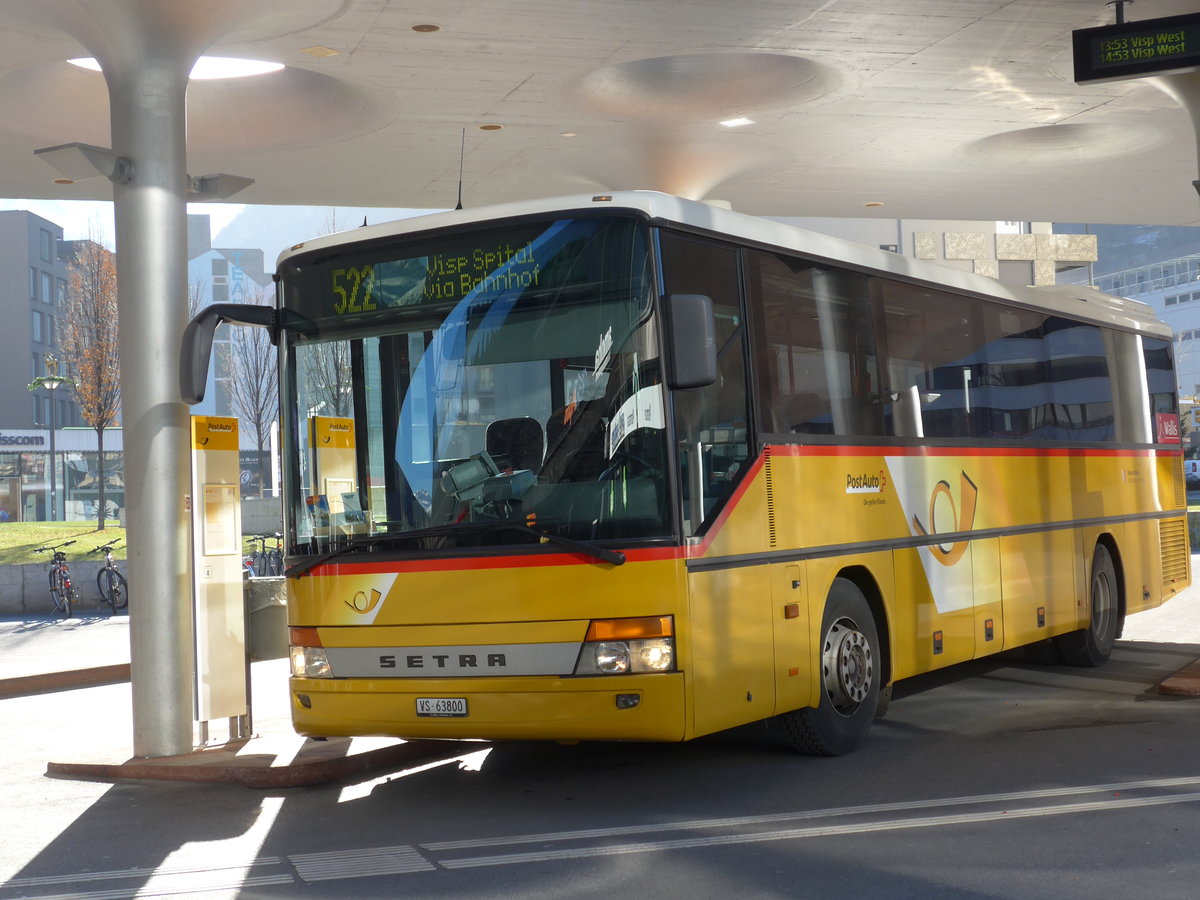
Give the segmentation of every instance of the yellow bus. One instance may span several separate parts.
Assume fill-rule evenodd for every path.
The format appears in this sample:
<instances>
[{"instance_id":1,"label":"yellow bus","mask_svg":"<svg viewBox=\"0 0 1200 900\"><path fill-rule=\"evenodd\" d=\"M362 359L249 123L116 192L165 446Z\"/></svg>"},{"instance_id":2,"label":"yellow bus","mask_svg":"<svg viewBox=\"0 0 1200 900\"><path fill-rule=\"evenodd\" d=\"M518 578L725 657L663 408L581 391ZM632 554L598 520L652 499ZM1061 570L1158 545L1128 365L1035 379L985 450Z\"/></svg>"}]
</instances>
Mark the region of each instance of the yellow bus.
<instances>
[{"instance_id":1,"label":"yellow bus","mask_svg":"<svg viewBox=\"0 0 1200 900\"><path fill-rule=\"evenodd\" d=\"M315 238L279 258L277 309L217 306L196 317L185 339L184 396L201 395L212 328L221 320L270 326L279 346L292 719L303 736L384 735L408 738L681 741L774 716L797 751L834 756L854 748L886 707L895 681L1024 645L1067 665L1104 663L1127 615L1159 604L1189 584L1190 566L1171 332L1145 305L1080 287L1029 289L654 192L627 192L455 211Z\"/></svg>"}]
</instances>

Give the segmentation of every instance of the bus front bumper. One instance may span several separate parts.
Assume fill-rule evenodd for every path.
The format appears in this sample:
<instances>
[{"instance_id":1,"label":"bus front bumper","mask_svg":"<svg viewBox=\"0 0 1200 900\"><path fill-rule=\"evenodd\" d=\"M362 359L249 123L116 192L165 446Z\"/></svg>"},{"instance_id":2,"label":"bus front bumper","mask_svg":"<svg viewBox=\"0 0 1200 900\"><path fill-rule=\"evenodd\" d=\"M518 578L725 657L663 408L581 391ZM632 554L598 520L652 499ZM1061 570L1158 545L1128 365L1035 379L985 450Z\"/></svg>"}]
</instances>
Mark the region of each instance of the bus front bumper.
<instances>
[{"instance_id":1,"label":"bus front bumper","mask_svg":"<svg viewBox=\"0 0 1200 900\"><path fill-rule=\"evenodd\" d=\"M297 733L309 737L346 736L504 740L612 740L679 741L685 737L684 680L681 672L659 674L571 678L351 679L290 678L292 720Z\"/></svg>"}]
</instances>

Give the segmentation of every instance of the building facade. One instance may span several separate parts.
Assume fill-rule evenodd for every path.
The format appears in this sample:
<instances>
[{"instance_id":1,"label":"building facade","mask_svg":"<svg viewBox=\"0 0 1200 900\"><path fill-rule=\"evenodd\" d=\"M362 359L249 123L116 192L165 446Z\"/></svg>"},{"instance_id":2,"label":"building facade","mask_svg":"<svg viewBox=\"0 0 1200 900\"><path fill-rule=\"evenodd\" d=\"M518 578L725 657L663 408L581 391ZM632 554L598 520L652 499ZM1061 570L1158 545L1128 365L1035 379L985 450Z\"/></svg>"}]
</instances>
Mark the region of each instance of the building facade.
<instances>
[{"instance_id":1,"label":"building facade","mask_svg":"<svg viewBox=\"0 0 1200 900\"><path fill-rule=\"evenodd\" d=\"M47 359L61 359L60 329L69 285L68 261L60 255L63 233L61 227L28 211L0 211L0 308L10 325L5 334L5 351L0 358L0 427L11 428L49 427L52 419L59 428L83 425L75 398L70 391L28 391L27 387L34 379L47 374Z\"/></svg>"}]
</instances>

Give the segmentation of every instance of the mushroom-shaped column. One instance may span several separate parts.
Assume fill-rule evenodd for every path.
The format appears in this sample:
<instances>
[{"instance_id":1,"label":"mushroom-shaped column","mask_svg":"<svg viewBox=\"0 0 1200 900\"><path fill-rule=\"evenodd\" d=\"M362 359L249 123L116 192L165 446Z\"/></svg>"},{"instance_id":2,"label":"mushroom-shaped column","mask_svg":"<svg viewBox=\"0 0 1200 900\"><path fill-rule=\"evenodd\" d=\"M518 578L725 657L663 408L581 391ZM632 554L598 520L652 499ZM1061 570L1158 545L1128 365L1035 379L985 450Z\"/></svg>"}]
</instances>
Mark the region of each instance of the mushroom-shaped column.
<instances>
[{"instance_id":1,"label":"mushroom-shaped column","mask_svg":"<svg viewBox=\"0 0 1200 900\"><path fill-rule=\"evenodd\" d=\"M225 0L23 0L18 11L33 20L52 25L79 41L100 63L109 92L113 152L127 162L113 178L118 269L122 406L129 557L131 658L134 756L149 757L183 754L192 750L193 657L188 496L190 490L188 409L179 397L177 382L180 342L187 314L186 171L185 98L192 64L211 43L272 3L252 4Z\"/></svg>"}]
</instances>

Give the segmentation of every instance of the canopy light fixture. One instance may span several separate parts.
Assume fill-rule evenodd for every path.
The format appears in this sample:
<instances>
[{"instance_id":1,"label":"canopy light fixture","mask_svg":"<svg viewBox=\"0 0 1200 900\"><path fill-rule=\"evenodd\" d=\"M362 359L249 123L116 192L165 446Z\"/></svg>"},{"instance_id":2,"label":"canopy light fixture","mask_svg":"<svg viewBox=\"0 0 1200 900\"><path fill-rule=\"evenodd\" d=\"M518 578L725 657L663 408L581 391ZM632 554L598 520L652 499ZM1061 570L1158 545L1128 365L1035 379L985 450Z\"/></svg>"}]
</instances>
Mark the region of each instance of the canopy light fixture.
<instances>
[{"instance_id":1,"label":"canopy light fixture","mask_svg":"<svg viewBox=\"0 0 1200 900\"><path fill-rule=\"evenodd\" d=\"M194 80L213 80L246 77L272 73L284 68L283 63L237 58L215 57L202 56L197 61L190 72L190 78ZM102 71L98 61L93 58L75 58L67 61L72 65L95 71Z\"/></svg>"},{"instance_id":2,"label":"canopy light fixture","mask_svg":"<svg viewBox=\"0 0 1200 900\"><path fill-rule=\"evenodd\" d=\"M754 120L746 117L737 117L726 120L720 121L719 124L728 128L734 128L749 125L754 123Z\"/></svg>"}]
</instances>

